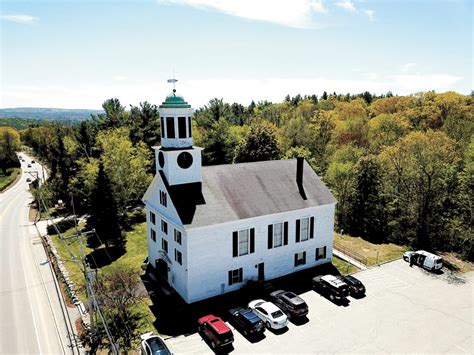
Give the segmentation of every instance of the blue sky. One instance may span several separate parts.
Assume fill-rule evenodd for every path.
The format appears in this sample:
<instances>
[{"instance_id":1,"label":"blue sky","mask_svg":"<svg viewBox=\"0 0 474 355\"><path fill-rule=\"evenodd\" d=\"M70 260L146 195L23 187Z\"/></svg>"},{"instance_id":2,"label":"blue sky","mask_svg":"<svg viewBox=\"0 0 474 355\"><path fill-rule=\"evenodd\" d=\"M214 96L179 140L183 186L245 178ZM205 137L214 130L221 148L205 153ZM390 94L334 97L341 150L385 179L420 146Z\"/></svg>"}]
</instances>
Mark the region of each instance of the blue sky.
<instances>
[{"instance_id":1,"label":"blue sky","mask_svg":"<svg viewBox=\"0 0 474 355\"><path fill-rule=\"evenodd\" d=\"M428 90L443 92L450 89L467 95L473 87L473 5L471 0L286 0L206 0L78 1L4 0L1 4L1 90L0 107L26 107L99 108L105 99L117 96L125 106L147 100L158 105L170 90L166 80L176 73L178 91L195 107L202 106L215 96L248 105L252 99L279 102L288 94L320 94L325 90L329 92L356 93L367 90L376 93L408 94Z\"/></svg>"}]
</instances>

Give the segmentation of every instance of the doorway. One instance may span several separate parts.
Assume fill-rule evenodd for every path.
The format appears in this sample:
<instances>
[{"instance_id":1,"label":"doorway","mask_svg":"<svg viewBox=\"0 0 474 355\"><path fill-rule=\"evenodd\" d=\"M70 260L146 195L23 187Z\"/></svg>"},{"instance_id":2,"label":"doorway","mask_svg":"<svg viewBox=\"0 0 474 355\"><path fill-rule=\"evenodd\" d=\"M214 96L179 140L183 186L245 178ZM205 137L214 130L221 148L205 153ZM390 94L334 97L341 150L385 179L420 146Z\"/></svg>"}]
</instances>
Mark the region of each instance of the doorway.
<instances>
[{"instance_id":1,"label":"doorway","mask_svg":"<svg viewBox=\"0 0 474 355\"><path fill-rule=\"evenodd\" d=\"M264 273L264 263L259 263L258 266L258 281L264 281L265 278Z\"/></svg>"},{"instance_id":2,"label":"doorway","mask_svg":"<svg viewBox=\"0 0 474 355\"><path fill-rule=\"evenodd\" d=\"M168 267L167 263L163 260L162 259L158 259L156 262L156 270L157 276L162 278L166 281L168 281Z\"/></svg>"}]
</instances>

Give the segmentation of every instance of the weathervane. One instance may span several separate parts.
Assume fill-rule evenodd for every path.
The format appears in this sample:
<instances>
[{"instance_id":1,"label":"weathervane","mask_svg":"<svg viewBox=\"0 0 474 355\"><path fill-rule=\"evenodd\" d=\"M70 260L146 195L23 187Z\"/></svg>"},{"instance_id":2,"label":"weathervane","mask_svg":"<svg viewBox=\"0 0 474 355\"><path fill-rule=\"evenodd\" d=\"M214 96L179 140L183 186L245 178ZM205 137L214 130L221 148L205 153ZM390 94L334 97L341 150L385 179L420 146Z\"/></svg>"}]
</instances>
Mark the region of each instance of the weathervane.
<instances>
[{"instance_id":1,"label":"weathervane","mask_svg":"<svg viewBox=\"0 0 474 355\"><path fill-rule=\"evenodd\" d=\"M175 85L175 83L179 80L175 79L174 69L173 71L173 77L172 79L168 79L167 81L168 83L172 83L173 85L173 90L174 94L176 92Z\"/></svg>"}]
</instances>

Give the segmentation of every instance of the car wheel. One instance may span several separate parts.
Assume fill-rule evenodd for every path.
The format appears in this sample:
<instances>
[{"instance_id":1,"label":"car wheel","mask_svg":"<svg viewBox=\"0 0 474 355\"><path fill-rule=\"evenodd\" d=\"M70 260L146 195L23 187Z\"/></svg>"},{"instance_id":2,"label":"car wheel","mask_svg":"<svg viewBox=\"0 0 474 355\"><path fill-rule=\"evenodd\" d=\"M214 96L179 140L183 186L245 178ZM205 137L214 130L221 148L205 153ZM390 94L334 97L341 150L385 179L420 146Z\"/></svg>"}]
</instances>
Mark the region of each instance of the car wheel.
<instances>
[{"instance_id":1,"label":"car wheel","mask_svg":"<svg viewBox=\"0 0 474 355\"><path fill-rule=\"evenodd\" d=\"M244 337L245 335L247 338L248 334L248 331L247 330L243 330Z\"/></svg>"},{"instance_id":2,"label":"car wheel","mask_svg":"<svg viewBox=\"0 0 474 355\"><path fill-rule=\"evenodd\" d=\"M334 301L334 296L331 294L329 297L331 301Z\"/></svg>"},{"instance_id":3,"label":"car wheel","mask_svg":"<svg viewBox=\"0 0 474 355\"><path fill-rule=\"evenodd\" d=\"M266 326L269 330L271 327L271 326L270 322L267 321L266 324Z\"/></svg>"},{"instance_id":4,"label":"car wheel","mask_svg":"<svg viewBox=\"0 0 474 355\"><path fill-rule=\"evenodd\" d=\"M212 341L211 344L211 348L214 349L216 348L216 345L214 341Z\"/></svg>"}]
</instances>

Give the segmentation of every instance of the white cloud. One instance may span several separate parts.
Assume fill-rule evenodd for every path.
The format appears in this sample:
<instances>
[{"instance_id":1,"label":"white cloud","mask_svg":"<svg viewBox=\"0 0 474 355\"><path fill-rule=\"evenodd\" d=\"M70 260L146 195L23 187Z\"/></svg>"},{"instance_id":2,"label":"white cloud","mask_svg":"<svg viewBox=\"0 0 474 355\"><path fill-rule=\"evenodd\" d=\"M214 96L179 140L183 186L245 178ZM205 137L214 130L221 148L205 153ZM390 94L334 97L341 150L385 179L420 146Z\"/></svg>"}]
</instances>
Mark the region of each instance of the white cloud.
<instances>
[{"instance_id":1,"label":"white cloud","mask_svg":"<svg viewBox=\"0 0 474 355\"><path fill-rule=\"evenodd\" d=\"M24 24L31 24L37 21L39 19L38 18L33 16L21 14L12 15L14 14L10 15L1 15L0 17L2 20L19 23Z\"/></svg>"},{"instance_id":2,"label":"white cloud","mask_svg":"<svg viewBox=\"0 0 474 355\"><path fill-rule=\"evenodd\" d=\"M391 91L396 94L405 95L421 91L434 90L441 92L451 90L467 91L468 89L458 86L463 77L444 74L392 75L383 77L370 72L364 79L329 79L324 77L303 79L270 78L266 79L247 79L225 78L182 80L177 84L177 90L195 109L204 105L211 99L215 97L223 98L226 102L237 102L247 105L252 101L268 100L274 102L281 102L287 94L293 95L300 94L320 94L324 91L342 93L358 93L366 91L379 94ZM130 84L123 82L111 84L92 84L67 87L57 85L33 86L5 85L2 91L0 107L46 107L69 108L100 108L102 103L109 98L118 97L123 105L137 105L145 100L154 104L160 104L170 91L170 87L163 78L162 82L146 82Z\"/></svg>"},{"instance_id":3,"label":"white cloud","mask_svg":"<svg viewBox=\"0 0 474 355\"><path fill-rule=\"evenodd\" d=\"M344 0L336 3L337 6L351 12L357 12L357 10L353 2L349 0Z\"/></svg>"},{"instance_id":4,"label":"white cloud","mask_svg":"<svg viewBox=\"0 0 474 355\"><path fill-rule=\"evenodd\" d=\"M453 87L453 85L457 83L463 79L462 77L444 74L415 74L413 75L395 75L392 77L394 86L399 88L400 92L416 92L430 90L440 91L444 91L449 89Z\"/></svg>"},{"instance_id":5,"label":"white cloud","mask_svg":"<svg viewBox=\"0 0 474 355\"><path fill-rule=\"evenodd\" d=\"M409 71L417 65L416 63L410 62L405 64L401 67L401 71L405 73Z\"/></svg>"},{"instance_id":6,"label":"white cloud","mask_svg":"<svg viewBox=\"0 0 474 355\"><path fill-rule=\"evenodd\" d=\"M298 28L309 28L313 27L312 16L316 13L326 13L327 10L323 3L323 0L225 0L156 0L161 4L173 4L191 6L200 9L210 9L219 11L229 15L235 16L247 19L275 23L286 26Z\"/></svg>"},{"instance_id":7,"label":"white cloud","mask_svg":"<svg viewBox=\"0 0 474 355\"><path fill-rule=\"evenodd\" d=\"M366 9L367 10L363 10L364 14L368 17L370 21L375 21L375 12L374 10L370 10Z\"/></svg>"}]
</instances>

